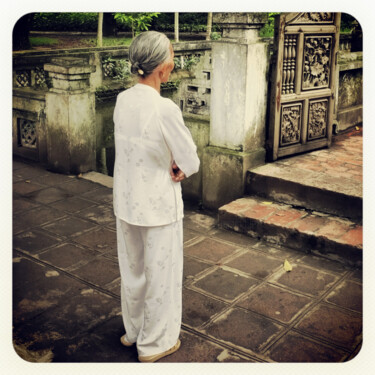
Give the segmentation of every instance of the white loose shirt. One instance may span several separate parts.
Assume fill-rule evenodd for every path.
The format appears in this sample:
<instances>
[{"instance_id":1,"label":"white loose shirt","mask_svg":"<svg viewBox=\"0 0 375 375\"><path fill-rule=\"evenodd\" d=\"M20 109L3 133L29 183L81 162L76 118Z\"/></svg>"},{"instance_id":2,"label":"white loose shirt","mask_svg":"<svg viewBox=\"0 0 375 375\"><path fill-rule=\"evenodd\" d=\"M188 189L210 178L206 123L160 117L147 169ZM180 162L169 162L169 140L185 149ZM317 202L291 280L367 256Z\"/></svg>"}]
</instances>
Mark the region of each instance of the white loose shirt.
<instances>
[{"instance_id":1,"label":"white loose shirt","mask_svg":"<svg viewBox=\"0 0 375 375\"><path fill-rule=\"evenodd\" d=\"M115 148L114 185L113 189L114 211L116 217L130 224L144 226L151 226L166 225L181 219L183 215L183 206L180 182L174 182L169 173L173 159L187 177L198 171L200 162L196 152L196 148L189 130L184 124L182 114L178 106L171 100L163 97L152 87L142 84L138 84L118 95L114 112L115 136Z\"/></svg>"}]
</instances>

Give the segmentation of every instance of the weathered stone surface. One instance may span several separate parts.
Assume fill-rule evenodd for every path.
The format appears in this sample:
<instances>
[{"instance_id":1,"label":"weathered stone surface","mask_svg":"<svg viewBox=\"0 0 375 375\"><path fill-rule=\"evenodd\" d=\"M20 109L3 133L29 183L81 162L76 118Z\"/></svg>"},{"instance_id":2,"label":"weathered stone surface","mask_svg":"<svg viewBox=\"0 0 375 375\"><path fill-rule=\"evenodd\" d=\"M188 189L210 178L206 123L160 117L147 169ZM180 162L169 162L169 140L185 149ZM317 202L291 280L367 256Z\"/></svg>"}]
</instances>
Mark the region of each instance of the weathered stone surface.
<instances>
[{"instance_id":1,"label":"weathered stone surface","mask_svg":"<svg viewBox=\"0 0 375 375\"><path fill-rule=\"evenodd\" d=\"M40 259L50 264L62 269L66 269L71 267L83 261L86 262L91 259L97 254L92 251L85 248L79 247L74 244L70 243L64 243L45 251L39 255L39 259Z\"/></svg>"},{"instance_id":2,"label":"weathered stone surface","mask_svg":"<svg viewBox=\"0 0 375 375\"><path fill-rule=\"evenodd\" d=\"M237 249L232 245L231 245L216 241L212 239L205 239L196 244L189 246L185 247L185 254L196 257L213 262L218 262L222 259L232 254Z\"/></svg>"},{"instance_id":3,"label":"weathered stone surface","mask_svg":"<svg viewBox=\"0 0 375 375\"><path fill-rule=\"evenodd\" d=\"M322 337L329 341L348 348L352 347L361 341L362 329L362 320L361 316L348 313L333 307L329 307L325 304L321 304L307 315L296 327L298 329L311 334Z\"/></svg>"},{"instance_id":4,"label":"weathered stone surface","mask_svg":"<svg viewBox=\"0 0 375 375\"><path fill-rule=\"evenodd\" d=\"M42 250L57 244L61 242L61 240L43 230L38 228L28 231L22 233L14 236L13 241L13 248L19 250L24 251L30 254L37 254Z\"/></svg>"},{"instance_id":5,"label":"weathered stone surface","mask_svg":"<svg viewBox=\"0 0 375 375\"><path fill-rule=\"evenodd\" d=\"M110 230L105 228L98 228L97 230L91 231L87 233L77 236L74 240L78 243L88 247L90 249L102 253L111 253L115 255L117 254L117 241L116 232Z\"/></svg>"},{"instance_id":6,"label":"weathered stone surface","mask_svg":"<svg viewBox=\"0 0 375 375\"><path fill-rule=\"evenodd\" d=\"M242 307L284 323L288 323L298 315L298 313L310 303L311 303L312 299L307 297L296 294L276 287L268 284L266 284L258 288L245 299L237 303L238 306Z\"/></svg>"},{"instance_id":7,"label":"weathered stone surface","mask_svg":"<svg viewBox=\"0 0 375 375\"><path fill-rule=\"evenodd\" d=\"M288 272L281 270L281 276L275 278L275 282L281 285L286 286L290 288L310 295L319 296L333 284L337 279L335 276L313 269L298 265L298 266L293 267L292 271Z\"/></svg>"},{"instance_id":8,"label":"weathered stone surface","mask_svg":"<svg viewBox=\"0 0 375 375\"><path fill-rule=\"evenodd\" d=\"M184 288L183 291L183 311L182 320L184 324L187 324L192 327L198 327L207 322L216 314L223 310L227 305L224 303L191 290Z\"/></svg>"},{"instance_id":9,"label":"weathered stone surface","mask_svg":"<svg viewBox=\"0 0 375 375\"><path fill-rule=\"evenodd\" d=\"M101 287L103 287L116 279L120 277L119 268L118 264L112 260L107 259L102 257L97 257L84 265L72 271L73 274L83 279Z\"/></svg>"},{"instance_id":10,"label":"weathered stone surface","mask_svg":"<svg viewBox=\"0 0 375 375\"><path fill-rule=\"evenodd\" d=\"M195 275L208 268L211 267L210 265L199 261L189 257L184 256L184 268L183 273L184 277L184 281L188 281L192 279Z\"/></svg>"},{"instance_id":11,"label":"weathered stone surface","mask_svg":"<svg viewBox=\"0 0 375 375\"><path fill-rule=\"evenodd\" d=\"M237 309L233 309L224 315L221 316L206 328L206 332L218 339L226 341L255 352L260 352L262 347L271 340L273 336L279 332L283 327L265 318L247 311ZM236 324L230 323L232 322L236 322Z\"/></svg>"},{"instance_id":12,"label":"weathered stone surface","mask_svg":"<svg viewBox=\"0 0 375 375\"><path fill-rule=\"evenodd\" d=\"M363 306L363 302L362 298L363 292L361 284L351 281L345 281L338 286L326 297L326 301L333 303L342 307L349 308L362 313Z\"/></svg>"},{"instance_id":13,"label":"weathered stone surface","mask_svg":"<svg viewBox=\"0 0 375 375\"><path fill-rule=\"evenodd\" d=\"M216 296L225 300L231 301L236 298L243 293L248 291L250 288L258 283L258 281L252 278L244 277L233 272L229 272L220 268L215 271L204 277L192 285L204 291L212 294Z\"/></svg>"},{"instance_id":14,"label":"weathered stone surface","mask_svg":"<svg viewBox=\"0 0 375 375\"><path fill-rule=\"evenodd\" d=\"M272 258L264 254L257 252L249 250L244 254L229 262L225 265L234 268L247 273L255 277L263 279L270 275L272 273L278 268L282 266L282 262L278 259Z\"/></svg>"},{"instance_id":15,"label":"weathered stone surface","mask_svg":"<svg viewBox=\"0 0 375 375\"><path fill-rule=\"evenodd\" d=\"M52 233L64 236L78 235L87 231L87 230L97 227L94 223L74 217L68 217L63 219L44 226L44 229Z\"/></svg>"},{"instance_id":16,"label":"weathered stone surface","mask_svg":"<svg viewBox=\"0 0 375 375\"><path fill-rule=\"evenodd\" d=\"M271 359L277 362L339 362L346 358L348 354L340 350L312 340L309 338L292 331L286 335L283 339L270 349L268 353Z\"/></svg>"}]
</instances>

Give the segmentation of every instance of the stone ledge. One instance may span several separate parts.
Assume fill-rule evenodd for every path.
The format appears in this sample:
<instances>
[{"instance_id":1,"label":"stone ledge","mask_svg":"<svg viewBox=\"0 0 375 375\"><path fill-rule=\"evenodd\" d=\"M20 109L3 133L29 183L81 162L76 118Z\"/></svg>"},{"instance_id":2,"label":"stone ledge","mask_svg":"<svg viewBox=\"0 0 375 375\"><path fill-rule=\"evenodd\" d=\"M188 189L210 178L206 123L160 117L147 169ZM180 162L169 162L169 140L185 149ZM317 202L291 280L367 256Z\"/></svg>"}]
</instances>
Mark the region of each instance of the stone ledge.
<instances>
[{"instance_id":1,"label":"stone ledge","mask_svg":"<svg viewBox=\"0 0 375 375\"><path fill-rule=\"evenodd\" d=\"M315 253L330 259L340 260L345 263L361 264L363 243L362 236L362 226L349 220L318 212L295 208L291 206L254 197L244 197L236 200L219 208L219 217L218 222L219 226L254 237L261 238L269 242L278 244L310 253Z\"/></svg>"}]
</instances>

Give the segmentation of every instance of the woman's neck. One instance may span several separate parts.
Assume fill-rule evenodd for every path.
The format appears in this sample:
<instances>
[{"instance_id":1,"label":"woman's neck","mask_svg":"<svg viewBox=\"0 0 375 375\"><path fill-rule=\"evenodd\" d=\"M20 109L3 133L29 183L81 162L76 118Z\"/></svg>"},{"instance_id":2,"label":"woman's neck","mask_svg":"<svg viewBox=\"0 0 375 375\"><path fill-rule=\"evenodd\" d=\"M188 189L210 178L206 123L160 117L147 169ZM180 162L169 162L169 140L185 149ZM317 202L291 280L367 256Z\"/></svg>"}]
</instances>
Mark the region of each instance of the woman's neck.
<instances>
[{"instance_id":1,"label":"woman's neck","mask_svg":"<svg viewBox=\"0 0 375 375\"><path fill-rule=\"evenodd\" d=\"M159 77L155 74L151 74L144 78L140 77L138 81L138 82L142 84L147 85L153 88L160 94L160 88L161 82Z\"/></svg>"}]
</instances>

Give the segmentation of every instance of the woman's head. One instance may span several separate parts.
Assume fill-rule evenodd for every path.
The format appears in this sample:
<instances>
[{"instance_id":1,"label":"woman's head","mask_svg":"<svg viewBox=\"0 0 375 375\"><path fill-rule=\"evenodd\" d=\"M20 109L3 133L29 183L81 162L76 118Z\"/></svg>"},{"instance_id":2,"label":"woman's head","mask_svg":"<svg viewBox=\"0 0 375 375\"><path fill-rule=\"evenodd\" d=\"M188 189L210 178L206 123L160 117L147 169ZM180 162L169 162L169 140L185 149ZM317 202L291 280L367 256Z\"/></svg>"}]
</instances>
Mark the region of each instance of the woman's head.
<instances>
[{"instance_id":1,"label":"woman's head","mask_svg":"<svg viewBox=\"0 0 375 375\"><path fill-rule=\"evenodd\" d=\"M151 74L157 67L171 59L173 60L173 50L170 41L164 34L153 31L149 31L139 34L132 42L129 49L129 58L131 65L131 72L144 78Z\"/></svg>"}]
</instances>

